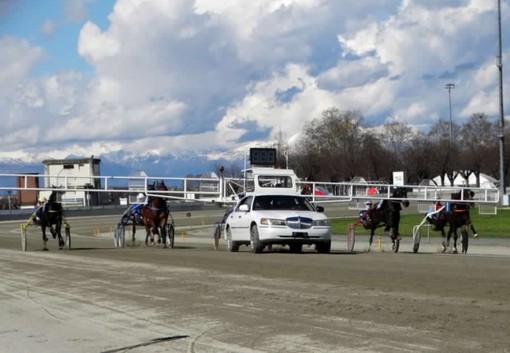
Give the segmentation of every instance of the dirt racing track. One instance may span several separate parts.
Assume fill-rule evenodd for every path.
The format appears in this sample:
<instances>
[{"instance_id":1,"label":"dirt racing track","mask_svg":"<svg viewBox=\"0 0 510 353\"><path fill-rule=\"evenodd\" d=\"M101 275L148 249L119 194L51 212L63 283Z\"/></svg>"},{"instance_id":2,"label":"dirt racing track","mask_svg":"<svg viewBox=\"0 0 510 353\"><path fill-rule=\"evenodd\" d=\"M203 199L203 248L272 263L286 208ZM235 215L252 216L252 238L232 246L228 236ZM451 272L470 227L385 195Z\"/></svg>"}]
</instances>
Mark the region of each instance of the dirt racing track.
<instances>
[{"instance_id":1,"label":"dirt racing track","mask_svg":"<svg viewBox=\"0 0 510 353\"><path fill-rule=\"evenodd\" d=\"M55 239L48 241L49 251L43 253L40 230L34 229L29 234L28 251L21 252L19 221L0 221L0 312L0 352L328 352L510 352L510 244L505 240L483 239L471 240L468 255L438 253L440 238L422 239L419 254L412 253L412 239L403 238L399 254L392 253L386 239L370 253L366 252L367 238L357 237L354 254L346 253L346 234L335 235L331 254L320 255L307 248L300 254L291 254L277 246L270 252L254 255L245 246L237 253L226 253L223 241L218 250L214 250L211 225L218 215L195 223L177 214L175 249L143 246L144 233L140 228L136 242L123 249L115 248L108 227L115 224L118 217L108 216L70 218L73 250L58 250Z\"/></svg>"}]
</instances>

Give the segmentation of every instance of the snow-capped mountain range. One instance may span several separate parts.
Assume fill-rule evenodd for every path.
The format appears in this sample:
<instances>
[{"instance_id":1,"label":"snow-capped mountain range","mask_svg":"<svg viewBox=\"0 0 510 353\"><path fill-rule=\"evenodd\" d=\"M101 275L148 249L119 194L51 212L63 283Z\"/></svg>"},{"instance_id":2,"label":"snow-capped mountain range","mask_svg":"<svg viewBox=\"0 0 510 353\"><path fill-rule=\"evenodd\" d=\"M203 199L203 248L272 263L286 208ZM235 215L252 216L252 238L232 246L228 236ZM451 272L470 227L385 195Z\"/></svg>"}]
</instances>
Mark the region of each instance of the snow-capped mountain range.
<instances>
[{"instance_id":1,"label":"snow-capped mountain range","mask_svg":"<svg viewBox=\"0 0 510 353\"><path fill-rule=\"evenodd\" d=\"M192 175L194 176L209 172L217 172L219 165L231 166L235 164L242 168L244 163L244 155L233 155L228 158L222 157L214 160L205 155L190 155L177 157L170 155L160 155L152 153L148 153L144 155L134 156L128 155L122 152L115 152L113 153L94 157L101 159L100 169L102 176L128 176L135 171L143 171L150 177L184 177ZM8 159L0 160L0 174L5 174L44 173L43 159L36 161L29 161L18 159ZM89 158L82 156L69 156L66 158Z\"/></svg>"}]
</instances>

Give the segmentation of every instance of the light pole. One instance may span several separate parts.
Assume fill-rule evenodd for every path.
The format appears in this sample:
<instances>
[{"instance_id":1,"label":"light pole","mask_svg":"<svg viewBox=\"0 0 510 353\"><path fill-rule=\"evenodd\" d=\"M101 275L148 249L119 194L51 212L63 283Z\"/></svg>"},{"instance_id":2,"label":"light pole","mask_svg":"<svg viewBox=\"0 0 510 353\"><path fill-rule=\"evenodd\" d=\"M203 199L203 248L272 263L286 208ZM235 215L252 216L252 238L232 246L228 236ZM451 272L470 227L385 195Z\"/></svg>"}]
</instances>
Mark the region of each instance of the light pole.
<instances>
[{"instance_id":1,"label":"light pole","mask_svg":"<svg viewBox=\"0 0 510 353\"><path fill-rule=\"evenodd\" d=\"M455 84L451 83L447 83L444 88L448 90L449 100L449 119L450 121L449 126L449 130L450 148L452 144L453 133L452 126L452 115L451 96L451 90L455 88Z\"/></svg>"},{"instance_id":2,"label":"light pole","mask_svg":"<svg viewBox=\"0 0 510 353\"><path fill-rule=\"evenodd\" d=\"M497 63L499 74L499 109L500 115L499 134L500 170L500 178L499 183L500 201L503 206L505 203L503 200L506 191L505 178L505 170L504 163L505 159L504 152L504 139L505 131L504 124L503 93L503 71L502 48L502 40L501 17L501 2L502 1L498 0L498 45L498 58Z\"/></svg>"}]
</instances>

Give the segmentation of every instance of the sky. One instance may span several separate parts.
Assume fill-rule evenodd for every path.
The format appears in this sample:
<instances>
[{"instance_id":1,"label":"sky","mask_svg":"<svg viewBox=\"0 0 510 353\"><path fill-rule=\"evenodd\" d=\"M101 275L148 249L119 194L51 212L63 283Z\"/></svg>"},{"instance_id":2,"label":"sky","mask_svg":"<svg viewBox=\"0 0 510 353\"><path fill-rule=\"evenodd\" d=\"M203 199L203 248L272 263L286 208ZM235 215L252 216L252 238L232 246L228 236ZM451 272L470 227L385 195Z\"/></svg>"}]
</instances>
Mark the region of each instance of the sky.
<instances>
[{"instance_id":1,"label":"sky","mask_svg":"<svg viewBox=\"0 0 510 353\"><path fill-rule=\"evenodd\" d=\"M462 125L473 113L485 113L495 121L499 119L499 97L497 0L75 0L0 0L0 159L42 160L70 156L139 155L172 156L200 155L212 160L273 142L281 133L290 144L297 142L305 126L327 109L335 107L343 111L360 111L367 126L377 126L389 122L404 122L423 132L440 120L449 120L449 97L445 84L454 82L455 88L451 91L452 119ZM510 115L509 29L504 27L510 22L510 0L502 0L505 115Z\"/></svg>"}]
</instances>

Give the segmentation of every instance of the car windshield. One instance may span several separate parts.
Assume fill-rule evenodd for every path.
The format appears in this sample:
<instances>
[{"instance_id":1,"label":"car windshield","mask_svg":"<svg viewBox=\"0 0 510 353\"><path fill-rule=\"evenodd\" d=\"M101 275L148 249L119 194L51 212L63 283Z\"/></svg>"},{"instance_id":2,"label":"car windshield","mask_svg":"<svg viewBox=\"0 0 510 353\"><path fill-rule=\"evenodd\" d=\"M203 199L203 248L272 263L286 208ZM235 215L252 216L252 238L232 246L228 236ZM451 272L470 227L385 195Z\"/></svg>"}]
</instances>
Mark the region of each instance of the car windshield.
<instances>
[{"instance_id":1,"label":"car windshield","mask_svg":"<svg viewBox=\"0 0 510 353\"><path fill-rule=\"evenodd\" d=\"M265 195L261 196L257 196L254 201L253 206L253 210L293 210L310 211L314 211L313 206L304 198L299 196L283 195Z\"/></svg>"}]
</instances>

